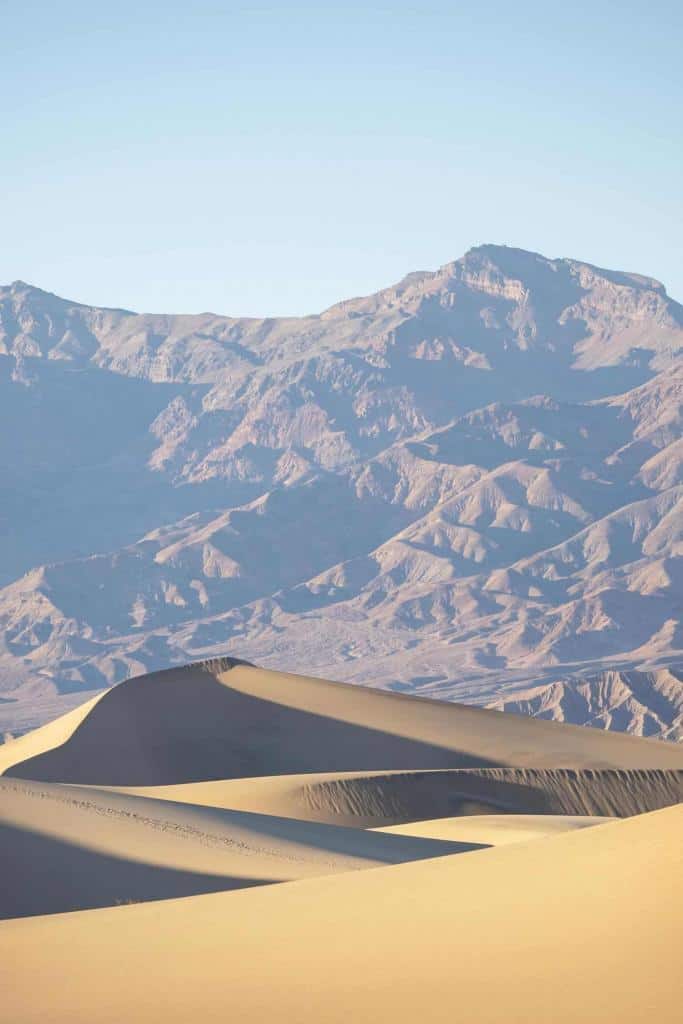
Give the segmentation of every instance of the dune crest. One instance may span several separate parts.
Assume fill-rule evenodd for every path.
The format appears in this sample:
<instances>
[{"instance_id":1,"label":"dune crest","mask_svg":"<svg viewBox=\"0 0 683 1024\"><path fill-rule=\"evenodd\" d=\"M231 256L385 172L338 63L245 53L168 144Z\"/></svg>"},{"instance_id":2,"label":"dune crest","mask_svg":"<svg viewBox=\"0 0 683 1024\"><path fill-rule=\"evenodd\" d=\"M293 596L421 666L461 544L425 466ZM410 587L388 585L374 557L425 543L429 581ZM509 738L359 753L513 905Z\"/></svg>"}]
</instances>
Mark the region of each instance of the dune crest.
<instances>
[{"instance_id":1,"label":"dune crest","mask_svg":"<svg viewBox=\"0 0 683 1024\"><path fill-rule=\"evenodd\" d=\"M54 724L0 750L0 772L37 780L111 786L164 785L280 774L408 769L497 768L538 769L683 769L683 748L673 744L531 719L463 705L434 701L262 669L238 663L226 670L213 663L202 663L127 680L69 715L69 728L64 733Z\"/></svg>"},{"instance_id":2,"label":"dune crest","mask_svg":"<svg viewBox=\"0 0 683 1024\"><path fill-rule=\"evenodd\" d=\"M266 670L233 660L200 663L127 680L48 726L0 748L0 969L4 1015L14 1024L182 1024L218 1021L344 1024L351 1020L446 1024L455 1018L475 1024L608 1022L674 1024L680 1009L676 988L683 910L683 748L679 745Z\"/></svg>"},{"instance_id":3,"label":"dune crest","mask_svg":"<svg viewBox=\"0 0 683 1024\"><path fill-rule=\"evenodd\" d=\"M0 963L5 976L4 1008L11 1019L28 1024L48 1019L54 1024L184 1024L229 1016L247 1024L276 1019L308 1024L345 1024L350 1020L391 1020L399 1024L446 1024L454 1015L473 1024L500 1024L520 1020L575 1024L579 1021L674 1024L679 1021L680 918L683 907L683 875L679 856L683 839L683 808L675 807L625 821L465 855L261 889L0 924Z\"/></svg>"},{"instance_id":4,"label":"dune crest","mask_svg":"<svg viewBox=\"0 0 683 1024\"><path fill-rule=\"evenodd\" d=\"M0 919L41 914L246 887L463 852L482 847L483 843L436 840L383 834L242 811L218 810L73 786L0 778L0 876L4 880L0 896Z\"/></svg>"}]
</instances>

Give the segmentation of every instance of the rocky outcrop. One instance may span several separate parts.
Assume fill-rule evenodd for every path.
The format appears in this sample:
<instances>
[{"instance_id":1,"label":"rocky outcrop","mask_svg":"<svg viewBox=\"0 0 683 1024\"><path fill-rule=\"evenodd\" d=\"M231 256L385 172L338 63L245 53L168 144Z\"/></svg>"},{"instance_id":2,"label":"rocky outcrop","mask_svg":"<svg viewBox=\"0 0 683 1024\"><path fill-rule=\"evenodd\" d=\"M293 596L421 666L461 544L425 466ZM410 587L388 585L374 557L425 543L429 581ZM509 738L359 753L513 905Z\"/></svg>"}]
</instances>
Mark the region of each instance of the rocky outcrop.
<instances>
[{"instance_id":1,"label":"rocky outcrop","mask_svg":"<svg viewBox=\"0 0 683 1024\"><path fill-rule=\"evenodd\" d=\"M683 309L653 280L503 247L482 246L433 273L417 273L372 296L345 301L317 316L295 319L234 319L217 316L151 316L74 304L19 282L0 290L0 406L8 428L0 432L4 472L0 540L0 691L0 733L37 724L58 694L94 690L144 670L227 654L278 667L650 735L680 737L680 702L672 683L661 690L657 674L683 657L681 424ZM621 672L618 686L599 681L607 668Z\"/></svg>"}]
</instances>

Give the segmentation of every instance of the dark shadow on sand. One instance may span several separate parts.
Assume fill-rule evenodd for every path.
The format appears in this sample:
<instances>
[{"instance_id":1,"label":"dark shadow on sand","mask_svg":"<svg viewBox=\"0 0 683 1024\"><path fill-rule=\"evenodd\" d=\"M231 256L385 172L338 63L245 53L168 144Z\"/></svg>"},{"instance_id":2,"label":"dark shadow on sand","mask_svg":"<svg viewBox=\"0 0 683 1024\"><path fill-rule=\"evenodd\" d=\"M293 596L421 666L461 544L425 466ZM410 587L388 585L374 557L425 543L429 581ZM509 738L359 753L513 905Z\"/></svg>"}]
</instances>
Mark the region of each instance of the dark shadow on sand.
<instances>
[{"instance_id":1,"label":"dark shadow on sand","mask_svg":"<svg viewBox=\"0 0 683 1024\"><path fill-rule=\"evenodd\" d=\"M288 708L274 701L245 694L221 684L205 670L172 669L125 681L104 695L68 741L61 746L21 762L6 771L7 776L46 781L115 786L163 785L199 781L316 772L399 769L425 769L496 767L499 762L309 712Z\"/></svg>"}]
</instances>

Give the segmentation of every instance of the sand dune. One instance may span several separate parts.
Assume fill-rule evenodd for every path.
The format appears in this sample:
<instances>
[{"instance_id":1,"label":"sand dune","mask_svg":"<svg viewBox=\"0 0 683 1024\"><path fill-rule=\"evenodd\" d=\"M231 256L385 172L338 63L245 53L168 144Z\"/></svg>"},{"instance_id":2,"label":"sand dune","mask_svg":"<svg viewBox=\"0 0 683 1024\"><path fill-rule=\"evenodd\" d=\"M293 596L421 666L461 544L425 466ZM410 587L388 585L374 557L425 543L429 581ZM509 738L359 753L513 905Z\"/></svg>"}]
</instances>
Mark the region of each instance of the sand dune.
<instances>
[{"instance_id":1,"label":"sand dune","mask_svg":"<svg viewBox=\"0 0 683 1024\"><path fill-rule=\"evenodd\" d=\"M74 732L87 718L90 712L104 695L103 692L46 724L19 737L10 739L0 746L0 775L6 768L19 762L34 757L37 753L58 748L68 741Z\"/></svg>"},{"instance_id":2,"label":"sand dune","mask_svg":"<svg viewBox=\"0 0 683 1024\"><path fill-rule=\"evenodd\" d=\"M68 716L68 738L64 738L65 727L49 726L0 749L0 769L4 774L39 780L114 786L159 785L265 775L362 770L472 768L476 767L641 769L683 768L683 749L673 744L503 714L495 711L417 698L256 668L251 666L208 663L151 674L124 682Z\"/></svg>"},{"instance_id":3,"label":"sand dune","mask_svg":"<svg viewBox=\"0 0 683 1024\"><path fill-rule=\"evenodd\" d=\"M474 815L443 818L385 827L378 831L388 834L478 843L484 846L496 846L548 837L578 829L582 829L611 822L610 818L590 816L548 815L507 815Z\"/></svg>"},{"instance_id":4,"label":"sand dune","mask_svg":"<svg viewBox=\"0 0 683 1024\"><path fill-rule=\"evenodd\" d=\"M295 1024L452 1024L672 1024L680 1019L683 811L683 746L565 725L570 720L674 739L681 731L680 631L681 405L673 352L682 336L681 308L652 280L486 245L434 273L411 275L395 287L298 321L140 316L68 303L18 282L2 293L7 375L0 383L5 406L24 429L24 444L4 444L9 480L20 484L1 542L0 683L4 728L16 732L46 718L63 691L87 694L146 667L238 649L244 656L324 674L333 665L358 687L271 671L229 658L131 678L43 728L0 747L0 1004L7 1024ZM369 689L371 684L521 710L539 719Z\"/></svg>"},{"instance_id":5,"label":"sand dune","mask_svg":"<svg viewBox=\"0 0 683 1024\"><path fill-rule=\"evenodd\" d=\"M655 769L636 770L504 769L460 769L436 771L415 771L314 773L256 778L222 780L166 786L120 788L120 792L211 807L248 810L311 821L365 828L450 816L501 813L624 817L662 808L683 800L683 771Z\"/></svg>"},{"instance_id":6,"label":"sand dune","mask_svg":"<svg viewBox=\"0 0 683 1024\"><path fill-rule=\"evenodd\" d=\"M299 1024L346 1024L349 1020L439 1024L459 1019L472 1024L608 1022L673 1024L680 1020L680 919L683 912L683 808L677 807L548 839L430 861L258 889L0 924L0 962L4 976L4 1012L17 1024L49 1020L53 1024L166 1024L233 1019L242 1022L295 1021Z\"/></svg>"},{"instance_id":7,"label":"sand dune","mask_svg":"<svg viewBox=\"0 0 683 1024\"><path fill-rule=\"evenodd\" d=\"M110 905L120 902L157 899L347 871L471 850L477 845L395 836L244 812L199 807L77 787L0 778L0 874L3 884L0 894L0 917L14 917Z\"/></svg>"},{"instance_id":8,"label":"sand dune","mask_svg":"<svg viewBox=\"0 0 683 1024\"><path fill-rule=\"evenodd\" d=\"M180 1024L226 1020L340 1024L346 1021L439 1024L458 1019L474 1024L610 1022L673 1024L680 1009L675 992L683 899L683 805L650 811L683 799L683 750L679 746L457 705L438 703L223 662L196 665L129 680L45 728L0 748L0 917L0 974L3 980L3 1012L12 1024Z\"/></svg>"}]
</instances>

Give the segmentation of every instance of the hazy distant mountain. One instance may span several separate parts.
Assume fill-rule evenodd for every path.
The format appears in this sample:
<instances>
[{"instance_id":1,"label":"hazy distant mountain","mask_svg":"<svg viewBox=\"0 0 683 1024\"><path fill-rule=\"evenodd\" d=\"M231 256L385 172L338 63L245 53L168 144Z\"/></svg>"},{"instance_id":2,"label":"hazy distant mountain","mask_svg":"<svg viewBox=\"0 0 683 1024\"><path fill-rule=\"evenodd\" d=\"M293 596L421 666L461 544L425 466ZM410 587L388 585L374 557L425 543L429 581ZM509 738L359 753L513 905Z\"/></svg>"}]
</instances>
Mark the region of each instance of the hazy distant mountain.
<instances>
[{"instance_id":1,"label":"hazy distant mountain","mask_svg":"<svg viewBox=\"0 0 683 1024\"><path fill-rule=\"evenodd\" d=\"M683 684L673 665L683 661L683 439L683 310L655 280L502 247L482 246L434 273L413 273L394 287L301 319L233 319L216 315L144 315L77 305L19 282L0 290L0 686L0 728L24 729L95 689L147 669L228 652L275 667L443 697L452 697L558 719L675 738L683 735Z\"/></svg>"}]
</instances>

